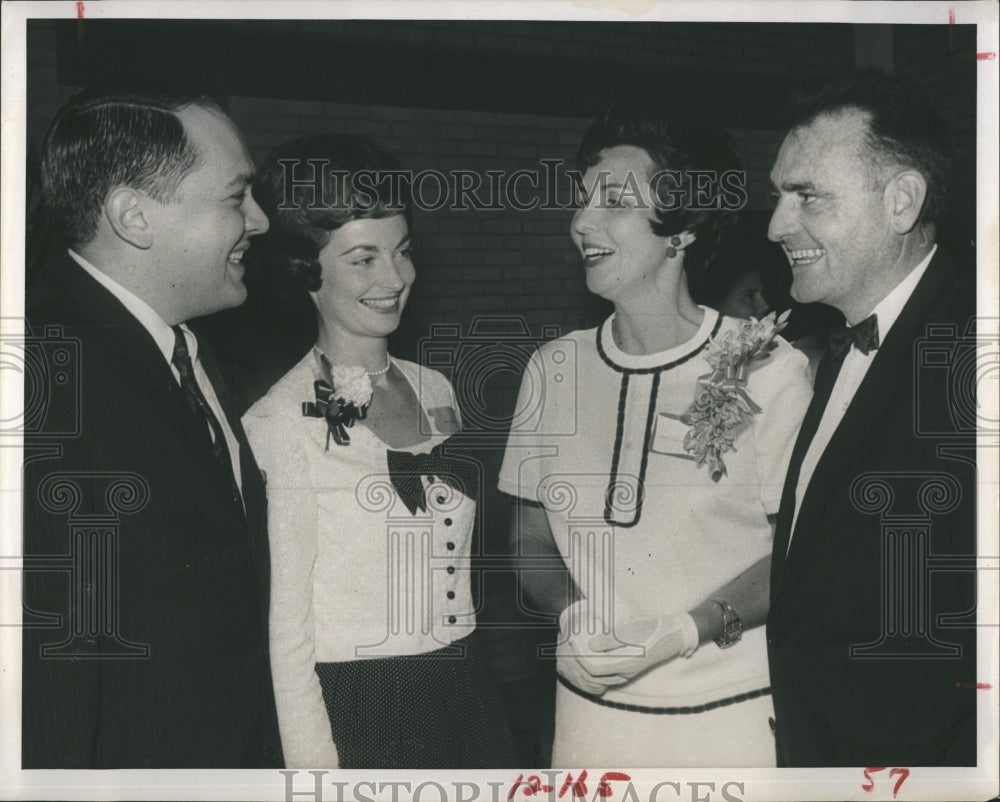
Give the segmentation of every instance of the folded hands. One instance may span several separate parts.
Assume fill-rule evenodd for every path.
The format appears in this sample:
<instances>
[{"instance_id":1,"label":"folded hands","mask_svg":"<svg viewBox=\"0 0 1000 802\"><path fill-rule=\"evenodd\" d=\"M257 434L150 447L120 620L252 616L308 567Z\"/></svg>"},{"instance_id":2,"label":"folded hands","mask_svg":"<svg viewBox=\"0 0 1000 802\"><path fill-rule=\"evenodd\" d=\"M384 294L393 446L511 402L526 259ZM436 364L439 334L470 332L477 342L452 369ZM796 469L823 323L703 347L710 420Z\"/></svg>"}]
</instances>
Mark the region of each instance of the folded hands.
<instances>
[{"instance_id":1,"label":"folded hands","mask_svg":"<svg viewBox=\"0 0 1000 802\"><path fill-rule=\"evenodd\" d=\"M629 620L611 627L606 624L586 599L581 599L566 608L560 616L560 642L557 648L557 671L575 687L595 695L601 695L610 687L622 685L651 668L680 656L689 657L698 648L699 634L693 618L686 611Z\"/></svg>"}]
</instances>

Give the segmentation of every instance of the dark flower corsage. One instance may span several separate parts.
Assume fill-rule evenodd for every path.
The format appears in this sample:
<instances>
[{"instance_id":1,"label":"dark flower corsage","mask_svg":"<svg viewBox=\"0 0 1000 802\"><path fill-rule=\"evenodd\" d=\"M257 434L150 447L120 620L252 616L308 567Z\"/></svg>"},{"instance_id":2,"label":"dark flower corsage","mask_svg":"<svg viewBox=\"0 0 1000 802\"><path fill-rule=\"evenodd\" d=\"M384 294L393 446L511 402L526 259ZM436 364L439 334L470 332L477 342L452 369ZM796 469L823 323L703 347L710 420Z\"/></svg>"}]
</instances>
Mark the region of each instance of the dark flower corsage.
<instances>
[{"instance_id":1,"label":"dark flower corsage","mask_svg":"<svg viewBox=\"0 0 1000 802\"><path fill-rule=\"evenodd\" d=\"M331 435L338 446L350 445L350 438L346 430L352 427L356 420L362 420L366 418L372 395L372 384L365 368L355 366L349 367L334 364L331 368L332 384L324 379L314 381L315 401L302 402L302 415L310 417L325 418L328 427L326 445L328 451Z\"/></svg>"}]
</instances>

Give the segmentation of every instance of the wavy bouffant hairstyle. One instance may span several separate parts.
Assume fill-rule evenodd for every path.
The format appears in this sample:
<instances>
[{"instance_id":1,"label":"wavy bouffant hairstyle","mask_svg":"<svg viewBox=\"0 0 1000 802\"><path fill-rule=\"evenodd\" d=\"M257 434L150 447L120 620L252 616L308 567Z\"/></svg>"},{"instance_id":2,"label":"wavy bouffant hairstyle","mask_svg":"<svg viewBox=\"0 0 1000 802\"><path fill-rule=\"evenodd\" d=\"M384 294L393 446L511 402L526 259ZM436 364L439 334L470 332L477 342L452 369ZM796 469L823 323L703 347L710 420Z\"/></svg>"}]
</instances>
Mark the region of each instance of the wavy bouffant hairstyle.
<instances>
[{"instance_id":1,"label":"wavy bouffant hairstyle","mask_svg":"<svg viewBox=\"0 0 1000 802\"><path fill-rule=\"evenodd\" d=\"M731 138L724 132L704 126L668 119L649 112L648 106L621 102L615 102L591 124L579 146L576 161L581 172L598 164L603 150L622 145L638 147L647 153L655 164L650 180L663 170L681 174L678 181L656 181L657 201L654 210L655 218L650 224L655 235L666 238L686 231L695 235L695 241L685 249L684 267L689 279L694 279L708 267L714 257L721 237L736 221L738 209L733 207L730 196L725 203L717 203L724 188L719 180L712 181L706 192L698 190L698 201L694 202L693 178L689 173L707 172L718 178L726 174L741 177L744 190L746 183L742 161Z\"/></svg>"},{"instance_id":2,"label":"wavy bouffant hairstyle","mask_svg":"<svg viewBox=\"0 0 1000 802\"><path fill-rule=\"evenodd\" d=\"M341 134L328 134L300 138L278 146L265 159L253 189L254 198L270 219L270 231L255 239L251 251L254 270L266 275L267 283L284 294L296 294L318 290L321 284L321 267L317 258L334 231L352 220L390 217L402 213L410 223L411 205L409 187L399 162L389 151L369 139Z\"/></svg>"}]
</instances>

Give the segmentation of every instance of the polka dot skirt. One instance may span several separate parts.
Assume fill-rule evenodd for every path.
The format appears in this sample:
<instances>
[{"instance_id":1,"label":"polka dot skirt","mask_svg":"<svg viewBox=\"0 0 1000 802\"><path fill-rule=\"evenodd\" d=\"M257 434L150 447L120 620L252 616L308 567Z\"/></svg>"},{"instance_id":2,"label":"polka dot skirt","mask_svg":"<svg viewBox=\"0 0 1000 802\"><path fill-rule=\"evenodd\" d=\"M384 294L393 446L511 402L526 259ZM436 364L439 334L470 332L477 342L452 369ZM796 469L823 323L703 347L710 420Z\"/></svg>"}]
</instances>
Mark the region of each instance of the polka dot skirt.
<instances>
[{"instance_id":1,"label":"polka dot skirt","mask_svg":"<svg viewBox=\"0 0 1000 802\"><path fill-rule=\"evenodd\" d=\"M321 684L341 768L483 769L516 767L519 761L504 709L480 643L474 633L448 646L426 654L335 663L317 663L315 669Z\"/></svg>"}]
</instances>

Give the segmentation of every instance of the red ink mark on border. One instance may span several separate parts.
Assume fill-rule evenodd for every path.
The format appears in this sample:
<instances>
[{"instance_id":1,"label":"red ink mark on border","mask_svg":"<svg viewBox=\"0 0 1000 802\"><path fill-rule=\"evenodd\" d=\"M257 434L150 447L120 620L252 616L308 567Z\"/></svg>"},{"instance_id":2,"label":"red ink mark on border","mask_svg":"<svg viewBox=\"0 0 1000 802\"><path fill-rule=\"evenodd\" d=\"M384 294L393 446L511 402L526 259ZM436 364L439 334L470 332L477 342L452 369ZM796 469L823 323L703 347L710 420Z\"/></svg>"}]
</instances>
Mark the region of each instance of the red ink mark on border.
<instances>
[{"instance_id":1,"label":"red ink mark on border","mask_svg":"<svg viewBox=\"0 0 1000 802\"><path fill-rule=\"evenodd\" d=\"M862 789L867 792L871 792L874 788L875 785L874 780L871 775L872 772L878 772L883 770L887 767L881 766L871 766L864 768L863 772L867 782L862 784Z\"/></svg>"},{"instance_id":2,"label":"red ink mark on border","mask_svg":"<svg viewBox=\"0 0 1000 802\"><path fill-rule=\"evenodd\" d=\"M597 791L597 797L605 798L613 795L614 791L609 785L610 781L628 781L631 779L629 774L616 771L610 771L604 773L600 779Z\"/></svg>"},{"instance_id":3,"label":"red ink mark on border","mask_svg":"<svg viewBox=\"0 0 1000 802\"><path fill-rule=\"evenodd\" d=\"M954 9L949 9L948 15L949 25L955 25L955 13Z\"/></svg>"},{"instance_id":4,"label":"red ink mark on border","mask_svg":"<svg viewBox=\"0 0 1000 802\"><path fill-rule=\"evenodd\" d=\"M896 767L891 769L889 773L890 779L894 777L899 777L893 788L893 798L895 799L903 783L910 775L910 768ZM884 771L886 767L880 766L871 766L863 769L864 775L866 782L862 784L862 790L869 792L873 791L875 787L875 780L872 776L873 773Z\"/></svg>"},{"instance_id":5,"label":"red ink mark on border","mask_svg":"<svg viewBox=\"0 0 1000 802\"><path fill-rule=\"evenodd\" d=\"M523 774L519 774L507 797L508 801L513 799L515 793L519 788L523 787L523 794L529 797L542 792L549 793L554 790L551 786L541 784L541 778L537 775L531 775L527 781L523 781Z\"/></svg>"},{"instance_id":6,"label":"red ink mark on border","mask_svg":"<svg viewBox=\"0 0 1000 802\"><path fill-rule=\"evenodd\" d=\"M977 61L994 60L996 59L996 52L981 52L976 54Z\"/></svg>"},{"instance_id":7,"label":"red ink mark on border","mask_svg":"<svg viewBox=\"0 0 1000 802\"><path fill-rule=\"evenodd\" d=\"M893 768L890 772L890 778L898 775L901 777L893 787L893 798L895 799L899 790L903 783L908 777L911 771L907 768Z\"/></svg>"},{"instance_id":8,"label":"red ink mark on border","mask_svg":"<svg viewBox=\"0 0 1000 802\"><path fill-rule=\"evenodd\" d=\"M76 4L77 14L77 19L84 19L85 13L85 4L81 0L77 0Z\"/></svg>"},{"instance_id":9,"label":"red ink mark on border","mask_svg":"<svg viewBox=\"0 0 1000 802\"><path fill-rule=\"evenodd\" d=\"M572 773L568 773L565 781L557 797L562 798L566 791L569 790L572 783L572 798L576 799L581 798L587 799L587 788L586 781L588 773L584 768L574 783Z\"/></svg>"},{"instance_id":10,"label":"red ink mark on border","mask_svg":"<svg viewBox=\"0 0 1000 802\"><path fill-rule=\"evenodd\" d=\"M992 685L988 683L978 683L974 684L961 682L957 682L956 685L957 688L961 688L983 690L987 690L992 689Z\"/></svg>"}]
</instances>

